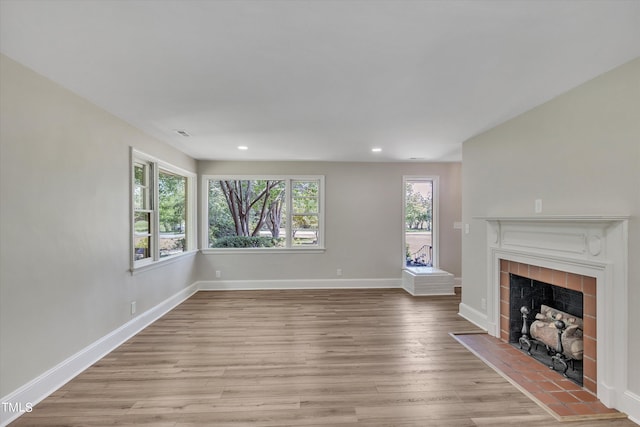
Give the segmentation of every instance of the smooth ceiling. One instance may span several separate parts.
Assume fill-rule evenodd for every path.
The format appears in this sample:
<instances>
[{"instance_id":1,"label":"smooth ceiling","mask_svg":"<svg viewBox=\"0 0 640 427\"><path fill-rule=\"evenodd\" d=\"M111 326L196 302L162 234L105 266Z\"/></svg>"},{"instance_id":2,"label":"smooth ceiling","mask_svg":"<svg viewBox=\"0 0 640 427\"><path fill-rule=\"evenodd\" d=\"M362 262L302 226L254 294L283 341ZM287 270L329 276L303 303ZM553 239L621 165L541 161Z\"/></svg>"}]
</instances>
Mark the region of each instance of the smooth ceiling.
<instances>
[{"instance_id":1,"label":"smooth ceiling","mask_svg":"<svg viewBox=\"0 0 640 427\"><path fill-rule=\"evenodd\" d=\"M0 0L0 51L146 132L199 159L370 161L460 161L461 142L640 55L640 1L310 1L198 1L194 0L64 1ZM191 137L179 136L175 130L185 130ZM371 153L373 147L383 148L381 153Z\"/></svg>"}]
</instances>

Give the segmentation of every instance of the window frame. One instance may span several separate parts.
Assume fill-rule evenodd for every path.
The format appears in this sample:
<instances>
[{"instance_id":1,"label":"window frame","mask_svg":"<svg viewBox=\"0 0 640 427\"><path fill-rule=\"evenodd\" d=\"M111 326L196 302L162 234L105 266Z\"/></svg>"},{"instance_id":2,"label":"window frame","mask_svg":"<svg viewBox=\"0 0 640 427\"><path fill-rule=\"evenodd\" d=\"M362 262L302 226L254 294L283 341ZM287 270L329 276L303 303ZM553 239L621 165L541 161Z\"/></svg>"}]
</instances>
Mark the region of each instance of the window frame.
<instances>
[{"instance_id":1,"label":"window frame","mask_svg":"<svg viewBox=\"0 0 640 427\"><path fill-rule=\"evenodd\" d=\"M439 269L439 255L440 251L439 244L439 223L440 219L439 210L439 175L404 175L402 181L402 192L403 196L402 211L402 270L407 269L405 252L406 244L406 194L405 190L407 182L412 181L432 181L432 236L432 268Z\"/></svg>"},{"instance_id":2,"label":"window frame","mask_svg":"<svg viewBox=\"0 0 640 427\"><path fill-rule=\"evenodd\" d=\"M185 256L197 253L198 244L197 237L196 195L197 175L194 173L173 165L162 160L131 147L130 154L130 244L130 269L132 273L151 268ZM186 196L185 207L185 247L183 252L161 257L159 244L160 240L159 190L159 176L161 171L186 178L185 189ZM136 237L135 222L135 214L140 211L149 212L150 217L149 243L151 256L140 260L135 260L135 241ZM147 186L150 205L149 209L137 210L135 206L135 191L136 187L135 176L135 168L137 164L149 164L149 182Z\"/></svg>"},{"instance_id":3,"label":"window frame","mask_svg":"<svg viewBox=\"0 0 640 427\"><path fill-rule=\"evenodd\" d=\"M202 202L201 209L201 240L202 244L201 253L205 254L258 253L320 253L325 252L325 208L325 175L232 175L217 175L207 174L201 176L201 198ZM287 205L286 214L286 247L241 248L209 248L209 182L222 180L285 180L286 201ZM318 229L317 244L312 246L295 246L291 244L292 237L291 232L293 211L292 206L292 196L291 185L293 181L318 181Z\"/></svg>"}]
</instances>

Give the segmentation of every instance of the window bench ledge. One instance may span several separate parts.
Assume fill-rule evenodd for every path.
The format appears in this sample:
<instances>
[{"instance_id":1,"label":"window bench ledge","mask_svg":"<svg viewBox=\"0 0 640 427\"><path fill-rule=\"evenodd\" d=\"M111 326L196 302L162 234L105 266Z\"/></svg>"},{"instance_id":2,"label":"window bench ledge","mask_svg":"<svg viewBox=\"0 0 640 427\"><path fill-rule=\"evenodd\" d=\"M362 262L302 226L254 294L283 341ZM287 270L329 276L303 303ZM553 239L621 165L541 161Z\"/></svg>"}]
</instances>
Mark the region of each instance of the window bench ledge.
<instances>
[{"instance_id":1,"label":"window bench ledge","mask_svg":"<svg viewBox=\"0 0 640 427\"><path fill-rule=\"evenodd\" d=\"M160 260L143 265L131 268L130 271L131 275L139 274L150 270L168 265L183 259L188 258L195 256L198 252L198 250L191 250L183 253L160 259Z\"/></svg>"}]
</instances>

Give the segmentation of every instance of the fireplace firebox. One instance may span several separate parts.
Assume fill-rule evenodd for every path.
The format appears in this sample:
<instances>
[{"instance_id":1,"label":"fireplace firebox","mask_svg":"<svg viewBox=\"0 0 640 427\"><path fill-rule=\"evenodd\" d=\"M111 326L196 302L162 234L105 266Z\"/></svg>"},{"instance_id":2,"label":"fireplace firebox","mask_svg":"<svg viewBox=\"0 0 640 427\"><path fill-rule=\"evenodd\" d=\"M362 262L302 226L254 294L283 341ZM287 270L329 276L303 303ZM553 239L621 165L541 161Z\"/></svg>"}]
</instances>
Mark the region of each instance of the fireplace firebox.
<instances>
[{"instance_id":1,"label":"fireplace firebox","mask_svg":"<svg viewBox=\"0 0 640 427\"><path fill-rule=\"evenodd\" d=\"M556 286L552 284L510 273L509 277L510 289L510 318L509 341L511 343L517 342L520 337L522 328L522 320L521 307L525 306L529 308L530 312L530 319L534 319L536 314L540 313L541 306L545 305L570 314L579 318L583 318L583 293L572 289Z\"/></svg>"},{"instance_id":2,"label":"fireplace firebox","mask_svg":"<svg viewBox=\"0 0 640 427\"><path fill-rule=\"evenodd\" d=\"M509 300L510 314L509 343L519 346L536 360L558 370L579 385L583 386L583 293L575 290L558 286L509 272Z\"/></svg>"}]
</instances>

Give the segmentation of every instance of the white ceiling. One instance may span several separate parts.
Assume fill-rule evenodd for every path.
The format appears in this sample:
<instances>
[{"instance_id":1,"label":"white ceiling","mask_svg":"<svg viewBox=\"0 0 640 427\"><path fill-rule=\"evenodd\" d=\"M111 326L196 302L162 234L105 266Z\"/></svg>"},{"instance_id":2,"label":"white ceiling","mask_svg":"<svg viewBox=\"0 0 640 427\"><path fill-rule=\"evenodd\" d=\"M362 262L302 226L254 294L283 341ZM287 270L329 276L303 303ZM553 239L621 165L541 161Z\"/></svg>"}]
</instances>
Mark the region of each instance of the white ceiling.
<instances>
[{"instance_id":1,"label":"white ceiling","mask_svg":"<svg viewBox=\"0 0 640 427\"><path fill-rule=\"evenodd\" d=\"M133 0L126 1L0 0L0 51L66 87L140 129L199 159L374 161L409 161L410 157L428 161L460 161L463 141L640 55L640 1L504 1L374 1L293 1ZM186 138L174 132L183 129L192 135ZM382 147L382 153L371 153L371 147ZM237 149L240 144L250 147L245 152Z\"/></svg>"}]
</instances>

